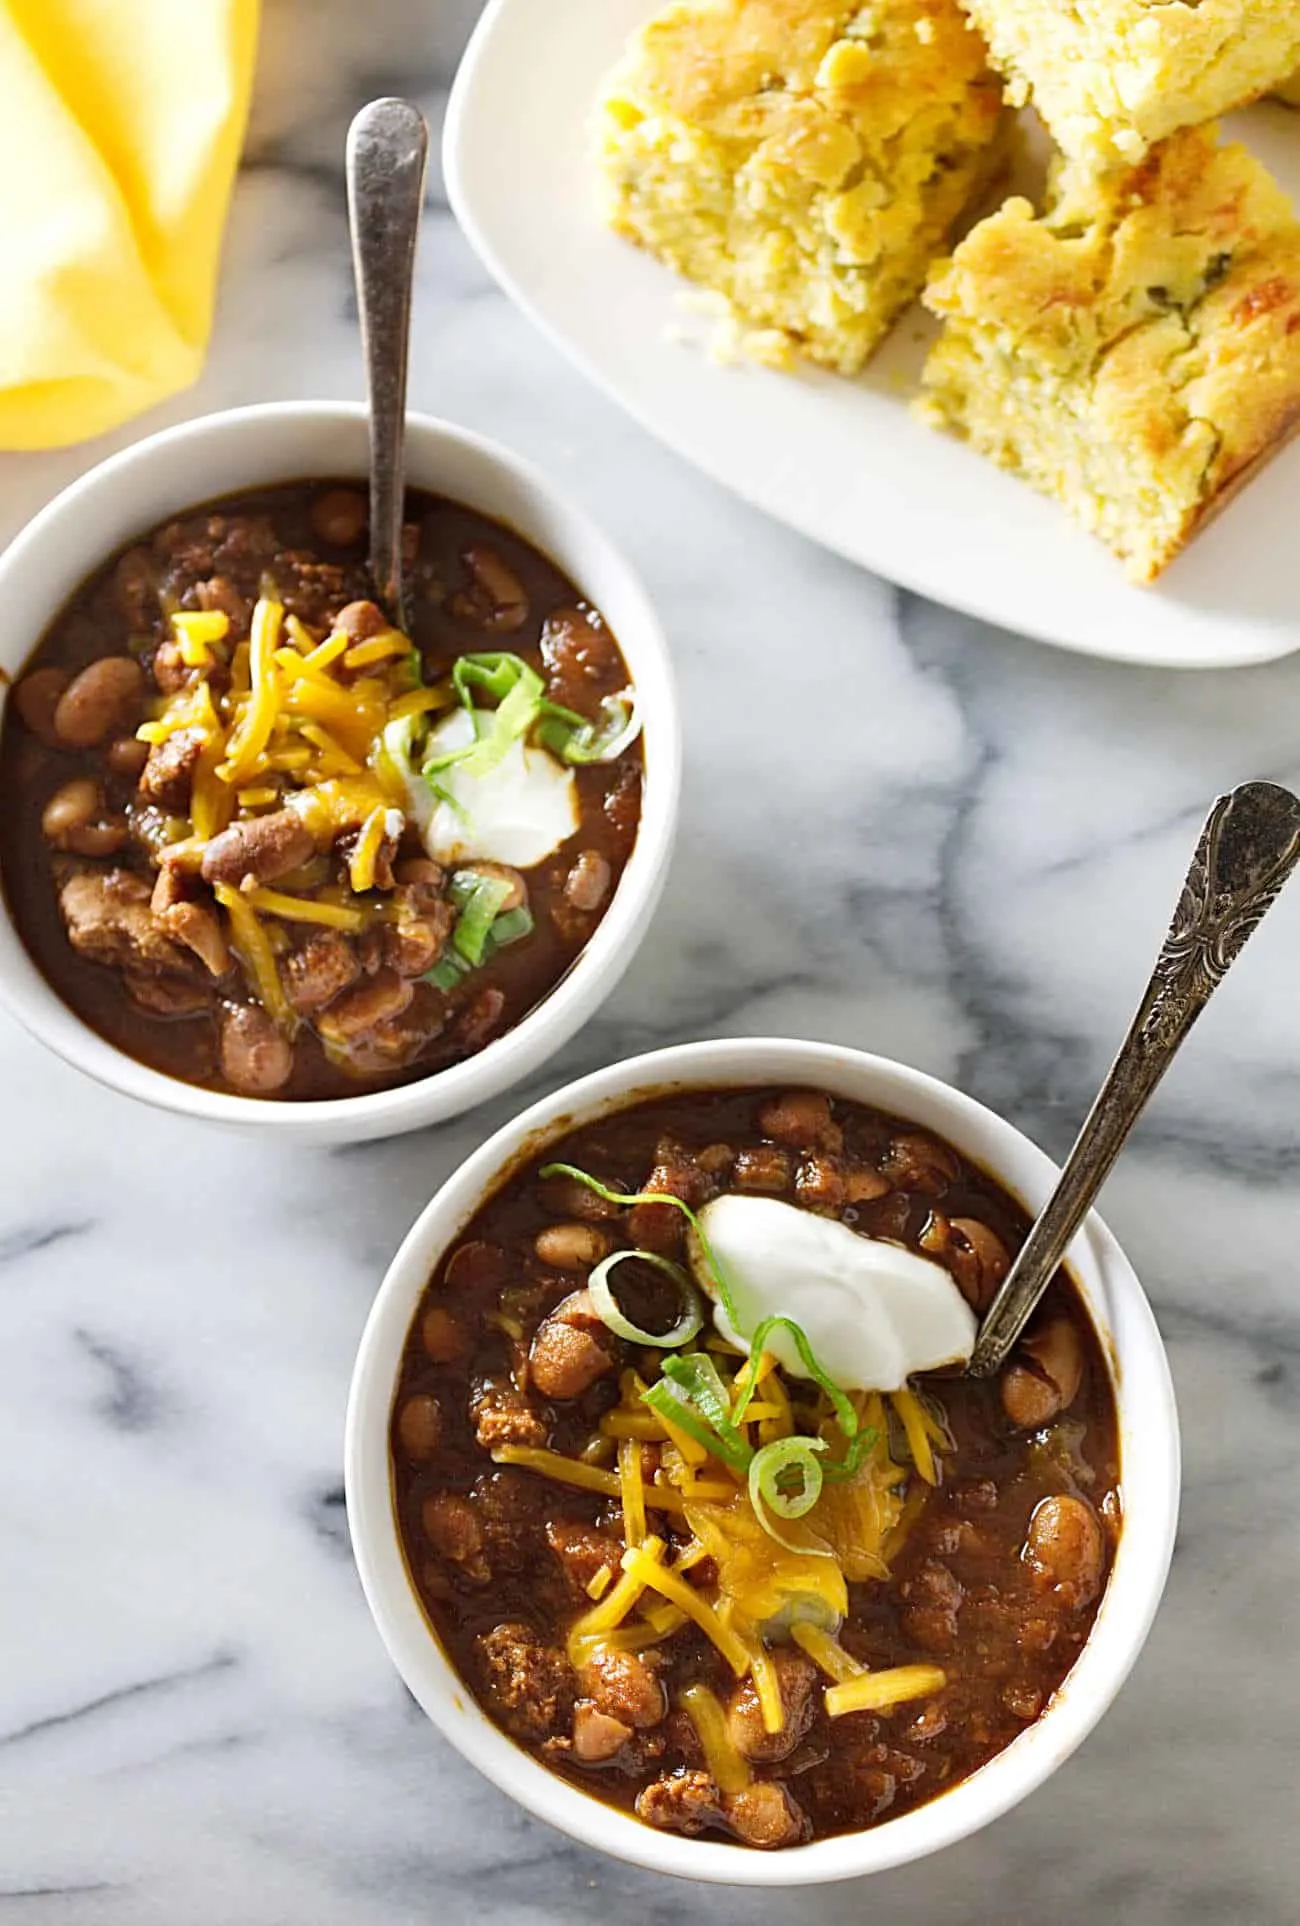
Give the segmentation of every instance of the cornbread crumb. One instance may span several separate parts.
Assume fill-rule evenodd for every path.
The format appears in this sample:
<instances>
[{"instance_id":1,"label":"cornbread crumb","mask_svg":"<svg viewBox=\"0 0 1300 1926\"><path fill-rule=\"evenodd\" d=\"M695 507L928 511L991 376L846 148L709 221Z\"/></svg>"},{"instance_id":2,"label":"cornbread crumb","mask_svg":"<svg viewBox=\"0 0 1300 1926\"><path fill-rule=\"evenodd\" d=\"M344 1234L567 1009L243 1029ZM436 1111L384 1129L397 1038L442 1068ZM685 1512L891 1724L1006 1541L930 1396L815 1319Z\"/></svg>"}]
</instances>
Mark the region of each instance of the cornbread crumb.
<instances>
[{"instance_id":1,"label":"cornbread crumb","mask_svg":"<svg viewBox=\"0 0 1300 1926\"><path fill-rule=\"evenodd\" d=\"M1019 106L1031 99L1064 152L1101 168L1140 160L1149 145L1183 127L1204 123L1273 89L1300 64L1300 0L1086 0L1085 4L1044 4L1044 0L963 0L1008 84L1008 97Z\"/></svg>"},{"instance_id":2,"label":"cornbread crumb","mask_svg":"<svg viewBox=\"0 0 1300 1926\"><path fill-rule=\"evenodd\" d=\"M983 43L953 0L688 0L649 22L606 87L598 140L610 224L689 278L727 297L739 338L754 337L763 355L797 350L843 373L856 373L923 282L926 269L973 193L995 166L1004 121L998 84L988 71Z\"/></svg>"},{"instance_id":3,"label":"cornbread crumb","mask_svg":"<svg viewBox=\"0 0 1300 1926\"><path fill-rule=\"evenodd\" d=\"M1153 580L1213 512L1284 444L1300 422L1300 230L1286 197L1264 168L1239 145L1220 145L1214 127L1184 131L1153 149L1140 166L1100 178L1073 162L1060 168L1048 213L1037 220L1028 201L1013 199L976 227L931 278L925 304L946 323L923 373L922 413L1062 503L1121 557L1135 582Z\"/></svg>"}]
</instances>

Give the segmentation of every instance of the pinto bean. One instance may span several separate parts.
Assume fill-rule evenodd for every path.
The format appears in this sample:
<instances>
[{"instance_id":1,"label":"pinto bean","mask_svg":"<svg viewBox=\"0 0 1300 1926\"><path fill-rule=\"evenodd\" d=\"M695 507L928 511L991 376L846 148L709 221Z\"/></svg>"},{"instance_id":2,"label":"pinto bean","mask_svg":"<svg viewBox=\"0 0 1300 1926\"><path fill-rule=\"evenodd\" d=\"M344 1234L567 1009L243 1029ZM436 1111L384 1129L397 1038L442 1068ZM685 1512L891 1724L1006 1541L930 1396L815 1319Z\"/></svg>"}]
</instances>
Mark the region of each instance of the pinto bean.
<instances>
[{"instance_id":1,"label":"pinto bean","mask_svg":"<svg viewBox=\"0 0 1300 1926\"><path fill-rule=\"evenodd\" d=\"M1032 1515L1023 1556L1032 1573L1036 1588L1052 1595L1071 1611L1081 1611L1091 1604L1100 1591L1104 1572L1105 1542L1101 1525L1090 1504L1078 1497L1061 1493L1042 1499Z\"/></svg>"},{"instance_id":2,"label":"pinto bean","mask_svg":"<svg viewBox=\"0 0 1300 1926\"><path fill-rule=\"evenodd\" d=\"M392 969L384 968L334 1000L317 1018L317 1027L321 1035L332 1043L345 1046L406 1009L413 999L414 989L410 980L400 977Z\"/></svg>"},{"instance_id":3,"label":"pinto bean","mask_svg":"<svg viewBox=\"0 0 1300 1926\"><path fill-rule=\"evenodd\" d=\"M1079 1391L1083 1370L1083 1351L1077 1330L1069 1318L1053 1319L1021 1341L1017 1354L1001 1380L1002 1405L1012 1423L1021 1429L1035 1429L1049 1422L1073 1402Z\"/></svg>"},{"instance_id":4,"label":"pinto bean","mask_svg":"<svg viewBox=\"0 0 1300 1926\"><path fill-rule=\"evenodd\" d=\"M595 850L586 850L580 854L567 876L563 893L570 906L581 913L593 913L601 907L609 891L612 875L611 866L605 857Z\"/></svg>"},{"instance_id":5,"label":"pinto bean","mask_svg":"<svg viewBox=\"0 0 1300 1926\"><path fill-rule=\"evenodd\" d=\"M134 736L123 736L116 739L109 745L105 759L107 767L112 774L126 780L137 780L150 757L150 745Z\"/></svg>"},{"instance_id":6,"label":"pinto bean","mask_svg":"<svg viewBox=\"0 0 1300 1926\"><path fill-rule=\"evenodd\" d=\"M806 1816L785 1786L775 1781L758 1780L735 1793L722 1795L722 1812L736 1837L751 1847L769 1850L792 1845L806 1836L808 1829Z\"/></svg>"},{"instance_id":7,"label":"pinto bean","mask_svg":"<svg viewBox=\"0 0 1300 1926\"><path fill-rule=\"evenodd\" d=\"M64 670L53 666L33 671L18 682L13 693L14 704L24 725L48 747L64 746L55 726L55 717L60 700L69 683L69 674Z\"/></svg>"},{"instance_id":8,"label":"pinto bean","mask_svg":"<svg viewBox=\"0 0 1300 1926\"><path fill-rule=\"evenodd\" d=\"M763 1106L758 1119L764 1135L790 1147L809 1151L818 1150L836 1154L843 1148L843 1132L832 1116L830 1099L819 1091L786 1091Z\"/></svg>"},{"instance_id":9,"label":"pinto bean","mask_svg":"<svg viewBox=\"0 0 1300 1926\"><path fill-rule=\"evenodd\" d=\"M519 871L505 864L486 860L476 860L467 865L475 875L497 881L509 887L509 894L502 899L498 914L503 914L526 905L528 895L526 881Z\"/></svg>"},{"instance_id":10,"label":"pinto bean","mask_svg":"<svg viewBox=\"0 0 1300 1926\"><path fill-rule=\"evenodd\" d=\"M254 1004L223 1005L219 1018L219 1058L222 1074L237 1089L249 1095L268 1095L281 1088L288 1080L293 1070L293 1048L265 1011Z\"/></svg>"},{"instance_id":11,"label":"pinto bean","mask_svg":"<svg viewBox=\"0 0 1300 1926\"><path fill-rule=\"evenodd\" d=\"M224 976L232 967L232 956L220 918L211 904L182 900L159 912L155 910L155 920L167 935L193 952L216 979Z\"/></svg>"},{"instance_id":12,"label":"pinto bean","mask_svg":"<svg viewBox=\"0 0 1300 1926\"><path fill-rule=\"evenodd\" d=\"M436 1399L425 1393L408 1398L399 1411L397 1428L402 1447L408 1457L416 1461L430 1458L436 1449L442 1435L442 1412Z\"/></svg>"},{"instance_id":13,"label":"pinto bean","mask_svg":"<svg viewBox=\"0 0 1300 1926\"><path fill-rule=\"evenodd\" d=\"M867 1165L849 1165L844 1172L845 1201L851 1205L873 1202L886 1195L890 1189L889 1180L879 1171Z\"/></svg>"},{"instance_id":14,"label":"pinto bean","mask_svg":"<svg viewBox=\"0 0 1300 1926\"><path fill-rule=\"evenodd\" d=\"M602 1197L574 1179L566 1177L553 1177L544 1180L539 1188L547 1209L567 1217L576 1217L591 1221L611 1220L620 1216L624 1206Z\"/></svg>"},{"instance_id":15,"label":"pinto bean","mask_svg":"<svg viewBox=\"0 0 1300 1926\"><path fill-rule=\"evenodd\" d=\"M986 1310L1010 1269L1010 1256L1002 1240L990 1227L978 1220L963 1217L951 1220L947 1259L959 1288L976 1311Z\"/></svg>"},{"instance_id":16,"label":"pinto bean","mask_svg":"<svg viewBox=\"0 0 1300 1926\"><path fill-rule=\"evenodd\" d=\"M333 618L333 631L348 634L355 643L366 640L386 631L391 626L382 611L373 601L359 600L348 604Z\"/></svg>"},{"instance_id":17,"label":"pinto bean","mask_svg":"<svg viewBox=\"0 0 1300 1926\"><path fill-rule=\"evenodd\" d=\"M534 1247L538 1258L545 1264L564 1270L590 1269L607 1255L612 1247L612 1238L590 1223L572 1222L549 1226L537 1234Z\"/></svg>"},{"instance_id":18,"label":"pinto bean","mask_svg":"<svg viewBox=\"0 0 1300 1926\"><path fill-rule=\"evenodd\" d=\"M467 1355L469 1345L468 1335L454 1313L443 1305L435 1304L426 1309L421 1325L421 1340L426 1353L434 1363L452 1363Z\"/></svg>"},{"instance_id":19,"label":"pinto bean","mask_svg":"<svg viewBox=\"0 0 1300 1926\"><path fill-rule=\"evenodd\" d=\"M305 863L315 850L314 840L297 813L286 808L268 815L233 824L206 844L200 872L207 883L224 882L237 887L271 882Z\"/></svg>"},{"instance_id":20,"label":"pinto bean","mask_svg":"<svg viewBox=\"0 0 1300 1926\"><path fill-rule=\"evenodd\" d=\"M644 1657L606 1647L597 1651L579 1671L579 1685L597 1710L636 1729L647 1729L661 1722L667 1711L667 1697L656 1670Z\"/></svg>"},{"instance_id":21,"label":"pinto bean","mask_svg":"<svg viewBox=\"0 0 1300 1926\"><path fill-rule=\"evenodd\" d=\"M67 686L54 709L53 726L62 745L77 748L93 747L134 720L145 687L141 666L129 655L104 656L86 666Z\"/></svg>"},{"instance_id":22,"label":"pinto bean","mask_svg":"<svg viewBox=\"0 0 1300 1926\"><path fill-rule=\"evenodd\" d=\"M76 778L66 783L51 796L42 813L42 832L48 842L58 849L92 857L109 855L120 849L127 837L127 826L124 818L105 816L103 790L94 778Z\"/></svg>"},{"instance_id":23,"label":"pinto bean","mask_svg":"<svg viewBox=\"0 0 1300 1926\"><path fill-rule=\"evenodd\" d=\"M602 1763L613 1757L632 1736L632 1726L598 1709L591 1700L579 1700L575 1708L573 1726L573 1750L576 1757L586 1763Z\"/></svg>"},{"instance_id":24,"label":"pinto bean","mask_svg":"<svg viewBox=\"0 0 1300 1926\"><path fill-rule=\"evenodd\" d=\"M496 551L482 544L475 544L465 551L463 559L472 579L471 586L453 596L449 605L452 616L494 633L511 633L523 626L529 614L528 597L519 579Z\"/></svg>"},{"instance_id":25,"label":"pinto bean","mask_svg":"<svg viewBox=\"0 0 1300 1926\"><path fill-rule=\"evenodd\" d=\"M339 547L353 546L363 538L368 522L368 507L365 499L357 490L337 488L328 490L313 501L310 513L311 529L317 538L329 545Z\"/></svg>"},{"instance_id":26,"label":"pinto bean","mask_svg":"<svg viewBox=\"0 0 1300 1926\"><path fill-rule=\"evenodd\" d=\"M576 1398L600 1377L614 1370L615 1360L611 1337L595 1310L588 1291L571 1292L539 1325L533 1339L530 1354L531 1380L543 1396L563 1401Z\"/></svg>"},{"instance_id":27,"label":"pinto bean","mask_svg":"<svg viewBox=\"0 0 1300 1926\"><path fill-rule=\"evenodd\" d=\"M961 1171L957 1157L947 1146L922 1132L900 1132L892 1139L884 1165L884 1173L895 1186L927 1196L938 1196L954 1182Z\"/></svg>"},{"instance_id":28,"label":"pinto bean","mask_svg":"<svg viewBox=\"0 0 1300 1926\"><path fill-rule=\"evenodd\" d=\"M760 1702L752 1679L747 1679L734 1690L726 1710L727 1728L733 1743L745 1757L757 1763L772 1763L787 1757L802 1742L819 1704L812 1694L817 1678L816 1667L799 1650L777 1646L770 1655L775 1668L785 1716L782 1730L776 1733L766 1731Z\"/></svg>"}]
</instances>

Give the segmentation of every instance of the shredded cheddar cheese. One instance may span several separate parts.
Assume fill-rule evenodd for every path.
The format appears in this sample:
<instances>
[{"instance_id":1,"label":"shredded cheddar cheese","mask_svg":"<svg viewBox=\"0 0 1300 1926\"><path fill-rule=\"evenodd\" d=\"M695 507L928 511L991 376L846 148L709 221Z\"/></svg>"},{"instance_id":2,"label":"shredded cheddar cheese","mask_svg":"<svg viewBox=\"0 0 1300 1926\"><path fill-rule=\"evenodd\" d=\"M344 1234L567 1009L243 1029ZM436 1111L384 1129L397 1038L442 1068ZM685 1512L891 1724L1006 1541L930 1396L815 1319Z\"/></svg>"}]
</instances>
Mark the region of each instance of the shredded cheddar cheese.
<instances>
[{"instance_id":1,"label":"shredded cheddar cheese","mask_svg":"<svg viewBox=\"0 0 1300 1926\"><path fill-rule=\"evenodd\" d=\"M387 821L387 810L378 806L371 812L362 826L356 847L349 865L351 887L355 893L362 894L374 887L378 855L384 843Z\"/></svg>"},{"instance_id":2,"label":"shredded cheddar cheese","mask_svg":"<svg viewBox=\"0 0 1300 1926\"><path fill-rule=\"evenodd\" d=\"M605 1563L598 1568L584 1588L590 1598L597 1601L605 1594L613 1580L613 1571L609 1564Z\"/></svg>"},{"instance_id":3,"label":"shredded cheddar cheese","mask_svg":"<svg viewBox=\"0 0 1300 1926\"><path fill-rule=\"evenodd\" d=\"M806 1621L795 1623L791 1628L791 1639L836 1683L843 1683L864 1673L867 1668L849 1654L835 1637L823 1629Z\"/></svg>"},{"instance_id":4,"label":"shredded cheddar cheese","mask_svg":"<svg viewBox=\"0 0 1300 1926\"><path fill-rule=\"evenodd\" d=\"M855 1711L879 1711L909 1700L930 1695L942 1689L947 1683L947 1674L937 1666L912 1665L876 1672L867 1672L826 1689L825 1707L829 1717L836 1718Z\"/></svg>"},{"instance_id":5,"label":"shredded cheddar cheese","mask_svg":"<svg viewBox=\"0 0 1300 1926\"><path fill-rule=\"evenodd\" d=\"M695 1728L711 1776L724 1794L739 1792L751 1783L753 1775L749 1764L731 1739L723 1709L715 1695L705 1684L697 1682L687 1686L681 1693L681 1702Z\"/></svg>"},{"instance_id":6,"label":"shredded cheddar cheese","mask_svg":"<svg viewBox=\"0 0 1300 1926\"><path fill-rule=\"evenodd\" d=\"M229 884L217 883L214 889L218 900L230 919L233 945L254 993L274 1022L288 1033L295 1027L293 1013L286 997L272 950L254 909L247 898Z\"/></svg>"},{"instance_id":7,"label":"shredded cheddar cheese","mask_svg":"<svg viewBox=\"0 0 1300 1926\"><path fill-rule=\"evenodd\" d=\"M623 1513L625 1543L630 1547L640 1545L646 1536L646 1495L642 1467L640 1442L634 1439L623 1439L618 1445L618 1471Z\"/></svg>"},{"instance_id":8,"label":"shredded cheddar cheese","mask_svg":"<svg viewBox=\"0 0 1300 1926\"><path fill-rule=\"evenodd\" d=\"M750 1668L750 1655L742 1641L720 1619L716 1610L678 1574L644 1555L644 1547L631 1548L623 1555L624 1572L638 1576L645 1585L655 1589L694 1621L716 1647L738 1677L743 1677Z\"/></svg>"},{"instance_id":9,"label":"shredded cheddar cheese","mask_svg":"<svg viewBox=\"0 0 1300 1926\"><path fill-rule=\"evenodd\" d=\"M891 1403L901 1422L911 1457L919 1475L930 1486L938 1485L938 1474L930 1436L926 1425L923 1407L915 1392L908 1387L891 1394Z\"/></svg>"},{"instance_id":10,"label":"shredded cheddar cheese","mask_svg":"<svg viewBox=\"0 0 1300 1926\"><path fill-rule=\"evenodd\" d=\"M363 909L352 908L311 897L298 897L262 886L242 893L242 900L257 910L286 920L317 924L353 933L361 932L368 920Z\"/></svg>"}]
</instances>

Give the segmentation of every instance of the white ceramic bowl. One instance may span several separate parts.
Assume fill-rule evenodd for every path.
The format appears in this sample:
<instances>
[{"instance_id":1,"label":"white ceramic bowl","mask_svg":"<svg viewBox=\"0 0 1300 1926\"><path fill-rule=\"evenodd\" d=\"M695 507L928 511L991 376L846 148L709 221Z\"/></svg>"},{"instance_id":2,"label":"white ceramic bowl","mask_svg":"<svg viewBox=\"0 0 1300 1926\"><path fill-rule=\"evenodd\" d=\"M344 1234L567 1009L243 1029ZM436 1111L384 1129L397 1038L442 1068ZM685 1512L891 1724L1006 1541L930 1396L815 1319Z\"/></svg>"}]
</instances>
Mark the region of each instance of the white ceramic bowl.
<instances>
[{"instance_id":1,"label":"white ceramic bowl","mask_svg":"<svg viewBox=\"0 0 1300 1926\"><path fill-rule=\"evenodd\" d=\"M1041 1784L1077 1747L1109 1706L1141 1650L1162 1594L1173 1545L1179 1497L1179 1442L1172 1386L1162 1343L1138 1280L1111 1234L1094 1214L1076 1239L1068 1258L1112 1364L1120 1416L1125 1523L1109 1585L1090 1638L1060 1693L1040 1719L972 1777L926 1806L870 1830L772 1854L654 1830L568 1784L507 1738L478 1708L430 1630L408 1578L395 1527L388 1444L391 1407L404 1342L429 1273L503 1175L557 1136L643 1098L683 1089L766 1084L812 1086L880 1108L935 1131L996 1177L1032 1211L1042 1204L1056 1177L1055 1166L1012 1126L966 1096L922 1073L858 1051L787 1040L732 1039L668 1049L610 1067L558 1091L502 1129L452 1175L418 1219L388 1270L363 1334L350 1394L345 1443L347 1506L352 1542L366 1596L391 1658L426 1713L473 1764L530 1811L584 1842L635 1864L700 1880L765 1887L821 1883L882 1871L938 1850L989 1823Z\"/></svg>"},{"instance_id":2,"label":"white ceramic bowl","mask_svg":"<svg viewBox=\"0 0 1300 1926\"><path fill-rule=\"evenodd\" d=\"M306 1103L251 1099L205 1090L154 1071L119 1051L88 1028L47 985L28 956L0 897L0 992L19 1021L66 1060L117 1090L170 1110L311 1142L359 1140L402 1132L459 1114L529 1075L588 1020L616 983L641 940L662 890L674 838L680 782L681 736L672 669L662 631L636 575L590 518L529 464L497 445L429 416L408 418L408 479L412 485L463 502L507 524L549 556L606 617L622 649L641 699L646 770L641 821L634 849L602 921L575 965L537 1008L477 1056L418 1081L384 1092ZM360 405L308 402L261 405L201 418L151 437L93 469L49 503L0 558L0 700L47 627L82 581L119 547L182 511L218 496L297 479L363 476L367 465L367 417Z\"/></svg>"}]
</instances>

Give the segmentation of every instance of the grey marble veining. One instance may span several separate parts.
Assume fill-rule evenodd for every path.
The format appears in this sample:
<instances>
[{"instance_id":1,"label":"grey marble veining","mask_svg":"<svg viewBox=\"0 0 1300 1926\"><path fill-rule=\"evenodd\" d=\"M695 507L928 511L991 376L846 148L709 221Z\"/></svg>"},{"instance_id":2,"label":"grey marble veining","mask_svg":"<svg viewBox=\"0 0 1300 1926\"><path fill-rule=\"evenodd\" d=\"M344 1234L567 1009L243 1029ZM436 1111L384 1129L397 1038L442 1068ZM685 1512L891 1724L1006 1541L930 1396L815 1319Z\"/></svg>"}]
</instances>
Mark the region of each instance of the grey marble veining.
<instances>
[{"instance_id":1,"label":"grey marble veining","mask_svg":"<svg viewBox=\"0 0 1300 1926\"><path fill-rule=\"evenodd\" d=\"M1149 1286L1170 1345L1184 1415L1188 1493L1168 1601L1134 1680L1085 1750L1017 1814L935 1861L861 1885L781 1897L698 1891L618 1868L525 1818L454 1756L405 1698L372 1630L347 1556L339 1436L351 1356L375 1283L406 1225L445 1172L522 1098L413 1138L329 1154L279 1151L151 1114L85 1082L0 1021L0 1920L78 1926L384 1926L676 1920L1031 1926L1290 1926L1300 1914L1296 1750L1300 1317L1295 1233L1300 1186L1300 892L1285 900L1210 1013L1109 1190L1105 1209ZM435 172L421 258L412 402L514 442L592 505L646 574L674 642L687 711L686 830L662 911L627 979L600 1017L535 1087L641 1047L718 1032L805 1034L873 1046L954 1079L1062 1152L1134 1005L1207 801L1249 774L1300 780L1300 665L1196 680L1066 658L900 595L735 504L627 423L509 309L452 227ZM143 426L263 396L359 393L343 215L341 140L350 111L376 91L414 92L436 124L476 0L270 0L253 133L235 204L214 353L201 384ZM0 522L8 533L57 487L136 428L87 449L0 461Z\"/></svg>"}]
</instances>

